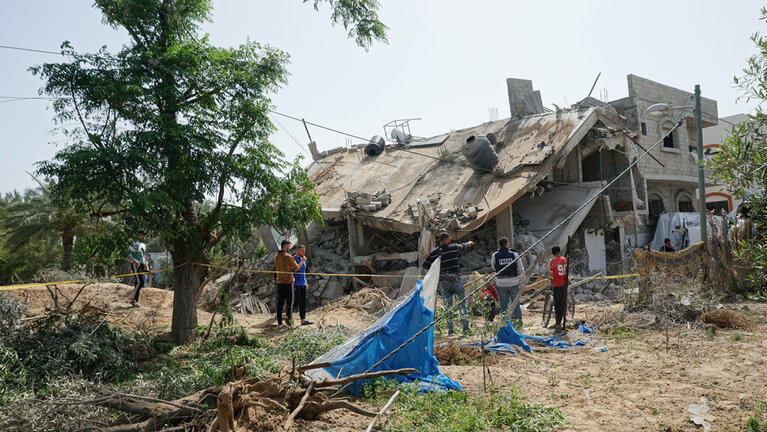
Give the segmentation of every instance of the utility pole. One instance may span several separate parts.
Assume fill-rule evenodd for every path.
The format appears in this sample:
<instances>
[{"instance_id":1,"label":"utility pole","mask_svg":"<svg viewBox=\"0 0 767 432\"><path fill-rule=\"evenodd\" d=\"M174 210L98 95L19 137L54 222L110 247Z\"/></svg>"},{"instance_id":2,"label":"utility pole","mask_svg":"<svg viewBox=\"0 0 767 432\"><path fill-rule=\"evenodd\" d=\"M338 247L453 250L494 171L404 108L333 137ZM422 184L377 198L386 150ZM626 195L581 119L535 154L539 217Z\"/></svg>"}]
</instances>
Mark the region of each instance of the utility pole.
<instances>
[{"instance_id":1,"label":"utility pole","mask_svg":"<svg viewBox=\"0 0 767 432\"><path fill-rule=\"evenodd\" d=\"M699 198L700 230L701 238L704 243L704 248L708 251L706 205L705 166L703 147L702 120L701 101L701 94L700 85L695 84L695 117L697 133L698 178Z\"/></svg>"}]
</instances>

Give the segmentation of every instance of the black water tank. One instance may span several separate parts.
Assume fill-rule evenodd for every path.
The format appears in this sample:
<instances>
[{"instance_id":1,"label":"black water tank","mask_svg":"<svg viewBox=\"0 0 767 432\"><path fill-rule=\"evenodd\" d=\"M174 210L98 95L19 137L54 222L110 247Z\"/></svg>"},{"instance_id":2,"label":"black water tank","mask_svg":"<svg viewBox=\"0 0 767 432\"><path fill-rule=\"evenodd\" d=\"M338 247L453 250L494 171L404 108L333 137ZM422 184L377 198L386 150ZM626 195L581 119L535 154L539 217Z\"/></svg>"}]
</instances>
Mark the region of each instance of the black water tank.
<instances>
[{"instance_id":1,"label":"black water tank","mask_svg":"<svg viewBox=\"0 0 767 432\"><path fill-rule=\"evenodd\" d=\"M475 136L473 135L468 138L462 148L462 152L471 166L475 173L482 174L490 172L498 164L499 160L498 156L491 143L485 136Z\"/></svg>"},{"instance_id":2,"label":"black water tank","mask_svg":"<svg viewBox=\"0 0 767 432\"><path fill-rule=\"evenodd\" d=\"M385 139L378 135L374 135L370 140L364 150L365 154L369 156L376 156L384 152L385 146Z\"/></svg>"}]
</instances>

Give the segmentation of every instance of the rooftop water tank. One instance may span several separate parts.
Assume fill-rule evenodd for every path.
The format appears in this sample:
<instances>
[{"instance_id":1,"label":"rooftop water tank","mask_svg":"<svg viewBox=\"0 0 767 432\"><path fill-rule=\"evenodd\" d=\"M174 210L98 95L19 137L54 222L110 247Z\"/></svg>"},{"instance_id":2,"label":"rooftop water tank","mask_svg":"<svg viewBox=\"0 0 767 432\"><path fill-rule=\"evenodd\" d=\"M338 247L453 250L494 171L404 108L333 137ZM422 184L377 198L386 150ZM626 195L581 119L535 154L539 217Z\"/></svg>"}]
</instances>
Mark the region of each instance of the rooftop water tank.
<instances>
[{"instance_id":1,"label":"rooftop water tank","mask_svg":"<svg viewBox=\"0 0 767 432\"><path fill-rule=\"evenodd\" d=\"M491 172L494 167L498 164L499 160L498 156L491 143L485 136L477 136L471 135L466 141L462 148L462 152L475 173L480 174Z\"/></svg>"},{"instance_id":2,"label":"rooftop water tank","mask_svg":"<svg viewBox=\"0 0 767 432\"><path fill-rule=\"evenodd\" d=\"M365 154L369 156L376 156L384 152L385 148L385 139L381 136L375 134L370 140L364 150Z\"/></svg>"}]
</instances>

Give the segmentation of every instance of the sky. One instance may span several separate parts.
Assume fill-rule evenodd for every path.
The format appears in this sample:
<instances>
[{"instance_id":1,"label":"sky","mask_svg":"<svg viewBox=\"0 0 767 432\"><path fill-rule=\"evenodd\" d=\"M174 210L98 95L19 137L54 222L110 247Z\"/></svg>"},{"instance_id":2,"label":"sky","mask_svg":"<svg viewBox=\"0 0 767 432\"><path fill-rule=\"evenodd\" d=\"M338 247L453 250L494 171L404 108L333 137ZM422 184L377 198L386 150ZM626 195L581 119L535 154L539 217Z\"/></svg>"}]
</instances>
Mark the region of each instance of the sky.
<instances>
[{"instance_id":1,"label":"sky","mask_svg":"<svg viewBox=\"0 0 767 432\"><path fill-rule=\"evenodd\" d=\"M229 47L251 40L281 49L291 55L289 82L271 98L277 111L363 137L383 134L383 124L395 119L422 118L410 123L413 136L431 136L489 121L490 109L497 109L500 119L510 116L505 81L508 77L530 79L542 94L544 105L568 106L585 97L600 72L593 96L614 100L628 95L626 75L634 74L689 91L700 83L703 96L717 100L720 117L751 110L755 104L737 100L740 92L732 83L756 49L748 37L755 32L767 30L767 26L758 20L761 3L756 1L630 1L381 0L380 19L389 27L387 44L376 43L367 51L357 46L340 25L332 26L327 5L315 12L312 0L218 0L214 2L213 21L201 27L215 45ZM100 14L86 1L0 0L0 45L57 51L63 41L70 41L77 52L92 52L105 45L114 52L129 41L126 32L103 25ZM50 100L0 101L0 193L36 186L28 173L34 171L36 162L52 158L68 141L57 132ZM0 96L36 96L43 83L27 70L30 66L63 60L57 55L0 49ZM271 138L290 160L306 151L309 139L301 123L273 115L278 130ZM310 126L309 131L321 150L345 145L350 138Z\"/></svg>"}]
</instances>

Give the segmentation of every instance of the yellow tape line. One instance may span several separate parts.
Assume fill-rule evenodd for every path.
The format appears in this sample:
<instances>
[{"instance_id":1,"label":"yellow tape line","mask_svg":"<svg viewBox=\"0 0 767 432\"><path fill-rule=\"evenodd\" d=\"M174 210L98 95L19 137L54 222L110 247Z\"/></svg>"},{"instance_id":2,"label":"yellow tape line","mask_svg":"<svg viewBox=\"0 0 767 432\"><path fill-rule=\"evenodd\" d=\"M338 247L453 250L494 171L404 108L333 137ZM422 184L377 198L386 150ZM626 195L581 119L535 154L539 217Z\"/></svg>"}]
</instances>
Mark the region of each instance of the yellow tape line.
<instances>
[{"instance_id":1,"label":"yellow tape line","mask_svg":"<svg viewBox=\"0 0 767 432\"><path fill-rule=\"evenodd\" d=\"M174 267L161 270L156 270L143 272L122 274L100 277L102 278L94 278L75 280L62 281L41 283L25 284L14 285L0 286L0 291L23 289L53 285L64 285L68 284L92 282L95 281L112 278L126 277L144 274L149 274L160 273L170 271L188 264L190 263L184 263Z\"/></svg>"},{"instance_id":2,"label":"yellow tape line","mask_svg":"<svg viewBox=\"0 0 767 432\"><path fill-rule=\"evenodd\" d=\"M23 289L53 285L60 285L91 282L111 278L127 277L144 274L152 274L170 271L188 264L188 262L171 268L165 269L134 273L121 274L96 278L52 282L14 285L0 286L0 291ZM317 273L307 272L306 275L332 277L385 277L389 278L394 277L406 277L419 279L424 277L421 275L409 275L411 276L399 275L357 274L351 273L344 274L324 273ZM195 265L226 270L239 271L251 273L278 274L293 273L273 270L256 270L233 267L218 266L209 264L195 263ZM639 273L631 273L633 274L621 275L601 276L594 279L620 279L634 277L638 277ZM489 276L488 274L471 274L460 276L465 277L470 277L483 278ZM574 276L569 279L586 279L590 276L577 277L579 276Z\"/></svg>"}]
</instances>

